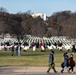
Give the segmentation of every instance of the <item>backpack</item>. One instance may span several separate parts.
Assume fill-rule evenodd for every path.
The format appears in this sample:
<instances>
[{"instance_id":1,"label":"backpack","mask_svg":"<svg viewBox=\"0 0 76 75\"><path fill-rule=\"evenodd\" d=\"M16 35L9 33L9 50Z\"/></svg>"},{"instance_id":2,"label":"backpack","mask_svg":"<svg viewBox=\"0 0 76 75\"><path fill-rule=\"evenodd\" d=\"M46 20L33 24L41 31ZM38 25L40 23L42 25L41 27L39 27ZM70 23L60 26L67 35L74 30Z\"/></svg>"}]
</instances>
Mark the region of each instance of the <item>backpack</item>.
<instances>
[{"instance_id":1,"label":"backpack","mask_svg":"<svg viewBox=\"0 0 76 75\"><path fill-rule=\"evenodd\" d=\"M61 67L64 68L64 63L65 62L61 63Z\"/></svg>"}]
</instances>

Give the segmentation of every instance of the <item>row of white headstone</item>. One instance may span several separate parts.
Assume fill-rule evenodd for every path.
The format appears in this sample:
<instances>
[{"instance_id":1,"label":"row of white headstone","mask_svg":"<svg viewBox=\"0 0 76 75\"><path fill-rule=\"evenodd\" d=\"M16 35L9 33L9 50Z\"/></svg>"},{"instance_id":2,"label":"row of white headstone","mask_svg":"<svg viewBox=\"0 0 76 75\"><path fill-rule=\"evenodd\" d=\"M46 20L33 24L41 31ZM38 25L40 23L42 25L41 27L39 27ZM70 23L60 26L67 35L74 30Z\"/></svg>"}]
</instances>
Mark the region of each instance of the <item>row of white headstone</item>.
<instances>
[{"instance_id":1,"label":"row of white headstone","mask_svg":"<svg viewBox=\"0 0 76 75\"><path fill-rule=\"evenodd\" d=\"M65 49L65 50L69 50L72 49L72 45L75 44L76 44L76 42L74 41L72 41L64 37L56 37L58 36L49 38L43 37L44 38L36 37L31 37L26 40L22 40L25 41L30 45L26 46L21 45L22 48L27 51L30 47L33 42L35 42L33 43L39 42L40 45L41 41L43 43L50 42L51 44L51 46L47 45L47 47L49 50L56 49L56 48L60 50ZM62 43L63 45L61 47L57 46L57 47L53 45L55 42L59 42L58 41ZM0 50L1 50L5 47L9 50L10 47L12 47L12 45L10 46L0 46ZM33 51L36 51L36 45L32 47ZM41 47L41 50L45 50L44 45ZM2 42L4 40L0 40ZM14 39L13 41L15 41ZM24 42L23 41L23 43L24 43Z\"/></svg>"},{"instance_id":2,"label":"row of white headstone","mask_svg":"<svg viewBox=\"0 0 76 75\"><path fill-rule=\"evenodd\" d=\"M47 47L50 51L52 49L56 49L56 48L60 50L65 49L65 50L69 50L72 49L72 45L75 44L76 44L75 41L72 41L62 37L55 37L49 38L43 37L45 38L36 37L32 37L27 40L25 41L29 43L29 46L32 42L36 43L34 42L40 42L38 43L43 42L41 43L50 42L51 44L51 46L47 45ZM62 43L63 45L61 47L57 46L57 47L53 45L55 42L59 42L58 41ZM36 50L36 46L34 46L33 49L34 52ZM45 50L44 46L43 45L42 50ZM27 48L26 47L26 49L27 49Z\"/></svg>"}]
</instances>

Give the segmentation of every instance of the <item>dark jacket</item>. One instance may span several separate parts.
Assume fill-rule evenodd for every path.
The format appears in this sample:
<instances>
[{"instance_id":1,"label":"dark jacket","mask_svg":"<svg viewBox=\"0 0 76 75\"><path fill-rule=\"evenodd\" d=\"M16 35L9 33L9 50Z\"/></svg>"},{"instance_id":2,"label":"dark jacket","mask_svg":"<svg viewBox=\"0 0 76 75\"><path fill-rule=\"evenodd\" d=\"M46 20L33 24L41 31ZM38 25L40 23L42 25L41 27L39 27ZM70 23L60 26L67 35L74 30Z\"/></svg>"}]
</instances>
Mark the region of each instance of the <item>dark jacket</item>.
<instances>
[{"instance_id":1,"label":"dark jacket","mask_svg":"<svg viewBox=\"0 0 76 75\"><path fill-rule=\"evenodd\" d=\"M74 62L73 57L70 57L69 60L70 66L74 67L75 65L75 60Z\"/></svg>"},{"instance_id":2,"label":"dark jacket","mask_svg":"<svg viewBox=\"0 0 76 75\"><path fill-rule=\"evenodd\" d=\"M54 62L54 54L52 53L50 53L49 60L49 62Z\"/></svg>"},{"instance_id":3,"label":"dark jacket","mask_svg":"<svg viewBox=\"0 0 76 75\"><path fill-rule=\"evenodd\" d=\"M18 51L18 45L16 48L16 51ZM21 50L21 45L20 47L20 52Z\"/></svg>"},{"instance_id":4,"label":"dark jacket","mask_svg":"<svg viewBox=\"0 0 76 75\"><path fill-rule=\"evenodd\" d=\"M69 58L67 54L64 54L64 66L69 66Z\"/></svg>"},{"instance_id":5,"label":"dark jacket","mask_svg":"<svg viewBox=\"0 0 76 75\"><path fill-rule=\"evenodd\" d=\"M14 46L12 46L12 53L14 50Z\"/></svg>"}]
</instances>

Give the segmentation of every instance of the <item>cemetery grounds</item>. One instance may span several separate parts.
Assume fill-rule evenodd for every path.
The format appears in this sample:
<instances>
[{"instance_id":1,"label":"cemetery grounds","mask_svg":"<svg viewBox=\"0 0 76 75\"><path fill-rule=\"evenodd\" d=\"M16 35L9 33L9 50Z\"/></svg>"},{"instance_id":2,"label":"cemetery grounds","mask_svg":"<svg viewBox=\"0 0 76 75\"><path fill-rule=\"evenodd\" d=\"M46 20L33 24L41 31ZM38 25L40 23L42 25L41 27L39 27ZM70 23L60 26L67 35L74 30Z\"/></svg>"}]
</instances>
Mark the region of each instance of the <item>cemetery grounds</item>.
<instances>
[{"instance_id":1,"label":"cemetery grounds","mask_svg":"<svg viewBox=\"0 0 76 75\"><path fill-rule=\"evenodd\" d=\"M39 48L35 50L37 51L32 51L32 47L31 49L27 50L27 52L23 52L25 51L21 50L21 56L16 56L16 51L14 52L14 56L11 56L11 50L5 51L6 50L1 50L0 53L0 67L7 66L32 66L43 67L47 67L48 66L48 62L49 58L50 50L46 49L45 52L41 52L41 49ZM59 51L58 49L54 49L55 53L55 65L56 67L60 67L62 62L63 62L63 53L67 51L65 50ZM76 54L74 54L74 59L76 62ZM70 55L71 54L71 50L67 52L69 53L68 54Z\"/></svg>"}]
</instances>

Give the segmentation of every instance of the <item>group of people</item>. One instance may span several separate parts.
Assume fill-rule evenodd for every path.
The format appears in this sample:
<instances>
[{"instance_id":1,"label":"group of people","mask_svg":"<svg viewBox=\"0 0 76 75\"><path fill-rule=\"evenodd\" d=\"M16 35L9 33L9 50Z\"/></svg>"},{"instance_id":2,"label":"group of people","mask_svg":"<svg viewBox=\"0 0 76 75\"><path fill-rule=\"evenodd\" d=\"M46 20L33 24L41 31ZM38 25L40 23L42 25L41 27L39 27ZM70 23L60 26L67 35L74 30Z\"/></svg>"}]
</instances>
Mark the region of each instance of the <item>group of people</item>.
<instances>
[{"instance_id":1,"label":"group of people","mask_svg":"<svg viewBox=\"0 0 76 75\"><path fill-rule=\"evenodd\" d=\"M74 70L75 62L73 58L73 54L70 54L70 57L69 57L67 52L66 51L63 55L64 59L64 61L61 65L62 69L61 72L62 74L64 70L67 69L67 70L70 74L70 69L73 74ZM53 70L56 74L57 72L55 68L54 57L54 51L51 51L49 58L49 67L47 71L47 73L50 73L50 69L54 69Z\"/></svg>"},{"instance_id":2,"label":"group of people","mask_svg":"<svg viewBox=\"0 0 76 75\"><path fill-rule=\"evenodd\" d=\"M63 72L66 68L69 73L70 71L71 69L73 74L75 63L75 62L73 58L73 54L70 54L70 57L69 57L67 52L65 52L63 56L64 56L64 62L61 64L62 68L61 73L63 73Z\"/></svg>"},{"instance_id":3,"label":"group of people","mask_svg":"<svg viewBox=\"0 0 76 75\"><path fill-rule=\"evenodd\" d=\"M21 46L19 42L16 48L15 47L13 44L12 49L11 51L13 52L11 52L13 57L14 54L15 49L16 51L16 55L18 56L22 55L20 54L21 48Z\"/></svg>"}]
</instances>

